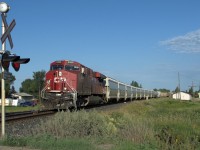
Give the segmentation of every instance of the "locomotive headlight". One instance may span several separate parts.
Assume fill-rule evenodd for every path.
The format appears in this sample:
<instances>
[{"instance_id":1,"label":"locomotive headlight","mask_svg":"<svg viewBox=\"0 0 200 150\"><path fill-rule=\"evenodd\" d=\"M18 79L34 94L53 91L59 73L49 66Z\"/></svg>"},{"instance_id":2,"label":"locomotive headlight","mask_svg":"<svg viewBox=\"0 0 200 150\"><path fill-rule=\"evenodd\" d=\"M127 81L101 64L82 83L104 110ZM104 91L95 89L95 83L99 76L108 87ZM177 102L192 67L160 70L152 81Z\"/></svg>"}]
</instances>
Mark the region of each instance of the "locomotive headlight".
<instances>
[{"instance_id":1,"label":"locomotive headlight","mask_svg":"<svg viewBox=\"0 0 200 150\"><path fill-rule=\"evenodd\" d=\"M62 72L59 72L59 76L62 76Z\"/></svg>"}]
</instances>

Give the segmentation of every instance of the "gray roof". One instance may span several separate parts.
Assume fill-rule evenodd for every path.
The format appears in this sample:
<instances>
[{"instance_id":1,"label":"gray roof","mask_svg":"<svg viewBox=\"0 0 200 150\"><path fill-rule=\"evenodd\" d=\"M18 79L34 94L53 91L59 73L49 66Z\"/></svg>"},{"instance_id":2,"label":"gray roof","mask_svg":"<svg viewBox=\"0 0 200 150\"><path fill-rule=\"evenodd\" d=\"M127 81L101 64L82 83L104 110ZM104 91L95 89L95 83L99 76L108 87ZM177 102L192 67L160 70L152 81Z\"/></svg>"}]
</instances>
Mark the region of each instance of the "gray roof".
<instances>
[{"instance_id":1,"label":"gray roof","mask_svg":"<svg viewBox=\"0 0 200 150\"><path fill-rule=\"evenodd\" d=\"M23 93L15 93L15 95L23 96L32 97L34 96L26 93L21 92Z\"/></svg>"}]
</instances>

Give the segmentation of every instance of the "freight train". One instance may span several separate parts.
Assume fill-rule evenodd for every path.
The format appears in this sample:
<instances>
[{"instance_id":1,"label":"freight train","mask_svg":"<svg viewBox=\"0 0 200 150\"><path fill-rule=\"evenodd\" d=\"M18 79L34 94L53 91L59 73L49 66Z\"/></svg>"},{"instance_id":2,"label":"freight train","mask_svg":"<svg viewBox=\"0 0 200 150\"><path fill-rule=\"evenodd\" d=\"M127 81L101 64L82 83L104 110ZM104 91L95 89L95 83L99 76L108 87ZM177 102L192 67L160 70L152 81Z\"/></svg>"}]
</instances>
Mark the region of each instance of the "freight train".
<instances>
[{"instance_id":1,"label":"freight train","mask_svg":"<svg viewBox=\"0 0 200 150\"><path fill-rule=\"evenodd\" d=\"M98 104L102 104L122 101L126 101L136 99L142 99L155 98L159 96L158 92L135 87L121 82L106 76L99 72L96 72L89 68L75 61L65 60L58 60L60 61L55 61L50 64L50 70L46 73L45 78L45 85L41 92L42 102L44 106L48 109L64 109L68 110L80 108L81 106L85 106Z\"/></svg>"}]
</instances>

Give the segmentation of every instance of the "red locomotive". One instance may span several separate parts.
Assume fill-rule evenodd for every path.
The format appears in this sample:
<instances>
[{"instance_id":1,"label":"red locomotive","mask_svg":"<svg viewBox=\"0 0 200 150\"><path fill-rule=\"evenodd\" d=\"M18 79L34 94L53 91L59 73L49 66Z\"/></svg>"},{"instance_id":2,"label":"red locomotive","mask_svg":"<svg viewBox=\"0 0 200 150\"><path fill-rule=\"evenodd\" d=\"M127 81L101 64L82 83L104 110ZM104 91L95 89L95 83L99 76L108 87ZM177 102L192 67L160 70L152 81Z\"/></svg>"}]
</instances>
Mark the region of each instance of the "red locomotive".
<instances>
[{"instance_id":1,"label":"red locomotive","mask_svg":"<svg viewBox=\"0 0 200 150\"><path fill-rule=\"evenodd\" d=\"M98 72L94 72L94 71L77 62L68 60L63 60L59 61L56 61L50 64L50 70L46 73L45 86L45 87L42 91L43 104L48 108L58 108L63 109L76 108L81 106L85 106L89 104L103 103L104 100L103 97L105 94L105 83L104 79L107 78L102 74Z\"/></svg>"},{"instance_id":2,"label":"red locomotive","mask_svg":"<svg viewBox=\"0 0 200 150\"><path fill-rule=\"evenodd\" d=\"M155 97L159 97L159 93L151 90L148 90L131 86L106 76L98 72L95 72L91 69L77 62L68 60L63 60L59 61L56 61L50 64L50 70L46 73L45 86L41 93L42 98L42 102L46 108L51 109L76 109L77 107L105 103L115 101L123 101L137 99L142 99L146 98L146 99Z\"/></svg>"}]
</instances>

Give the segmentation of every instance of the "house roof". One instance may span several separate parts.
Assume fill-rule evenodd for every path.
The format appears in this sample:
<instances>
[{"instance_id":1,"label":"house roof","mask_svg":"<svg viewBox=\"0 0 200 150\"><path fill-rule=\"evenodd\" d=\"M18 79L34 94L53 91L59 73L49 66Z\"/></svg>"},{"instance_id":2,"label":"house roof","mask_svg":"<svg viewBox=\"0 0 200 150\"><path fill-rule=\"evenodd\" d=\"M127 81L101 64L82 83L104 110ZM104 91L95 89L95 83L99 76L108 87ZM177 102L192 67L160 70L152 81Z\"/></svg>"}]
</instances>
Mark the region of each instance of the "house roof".
<instances>
[{"instance_id":1,"label":"house roof","mask_svg":"<svg viewBox=\"0 0 200 150\"><path fill-rule=\"evenodd\" d=\"M32 95L25 93L21 92L23 93L15 93L15 95L22 96L32 97L34 95Z\"/></svg>"},{"instance_id":2,"label":"house roof","mask_svg":"<svg viewBox=\"0 0 200 150\"><path fill-rule=\"evenodd\" d=\"M178 93L186 94L190 95L190 94L182 91L181 92L173 93L174 94L180 94Z\"/></svg>"}]
</instances>

